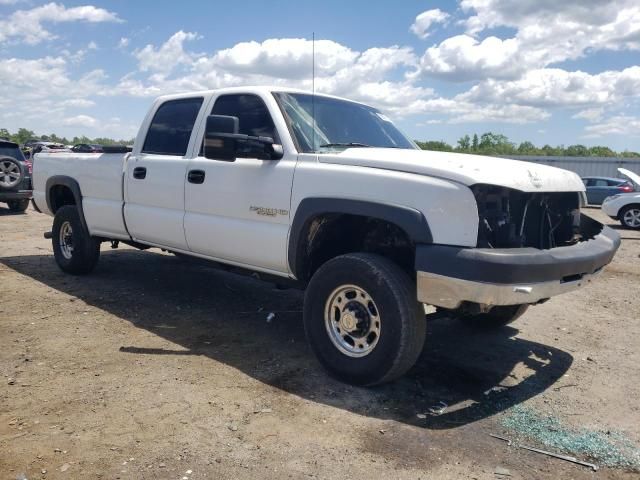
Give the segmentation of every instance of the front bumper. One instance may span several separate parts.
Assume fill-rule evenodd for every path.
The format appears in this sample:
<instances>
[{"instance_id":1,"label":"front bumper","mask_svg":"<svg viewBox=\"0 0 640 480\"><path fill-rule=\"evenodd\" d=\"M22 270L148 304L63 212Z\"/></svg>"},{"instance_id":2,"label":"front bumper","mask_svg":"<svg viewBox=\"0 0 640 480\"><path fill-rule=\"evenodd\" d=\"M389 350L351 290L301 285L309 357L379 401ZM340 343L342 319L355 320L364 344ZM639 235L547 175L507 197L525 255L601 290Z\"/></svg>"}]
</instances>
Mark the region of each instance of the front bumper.
<instances>
[{"instance_id":1,"label":"front bumper","mask_svg":"<svg viewBox=\"0 0 640 480\"><path fill-rule=\"evenodd\" d=\"M600 230L590 239L573 245L545 250L530 248L500 249L469 248L437 245L419 245L416 250L417 290L418 300L423 303L450 309L459 308L463 302L468 302L487 306L525 304L532 304L559 294L574 290L590 282L593 276L611 261L620 244L620 237L615 231L592 220L585 220L590 228Z\"/></svg>"}]
</instances>

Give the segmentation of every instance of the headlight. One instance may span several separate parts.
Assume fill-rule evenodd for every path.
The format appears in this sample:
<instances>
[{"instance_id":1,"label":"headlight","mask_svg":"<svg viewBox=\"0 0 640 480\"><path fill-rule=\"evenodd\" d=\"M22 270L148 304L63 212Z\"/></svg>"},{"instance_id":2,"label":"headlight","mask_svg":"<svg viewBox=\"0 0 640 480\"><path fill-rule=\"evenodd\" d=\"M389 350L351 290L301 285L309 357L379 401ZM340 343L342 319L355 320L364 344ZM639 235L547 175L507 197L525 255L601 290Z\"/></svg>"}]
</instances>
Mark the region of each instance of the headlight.
<instances>
[{"instance_id":1,"label":"headlight","mask_svg":"<svg viewBox=\"0 0 640 480\"><path fill-rule=\"evenodd\" d=\"M606 197L603 201L603 203L606 203L613 200L613 199L617 198L621 196L620 194L617 194L612 196Z\"/></svg>"}]
</instances>

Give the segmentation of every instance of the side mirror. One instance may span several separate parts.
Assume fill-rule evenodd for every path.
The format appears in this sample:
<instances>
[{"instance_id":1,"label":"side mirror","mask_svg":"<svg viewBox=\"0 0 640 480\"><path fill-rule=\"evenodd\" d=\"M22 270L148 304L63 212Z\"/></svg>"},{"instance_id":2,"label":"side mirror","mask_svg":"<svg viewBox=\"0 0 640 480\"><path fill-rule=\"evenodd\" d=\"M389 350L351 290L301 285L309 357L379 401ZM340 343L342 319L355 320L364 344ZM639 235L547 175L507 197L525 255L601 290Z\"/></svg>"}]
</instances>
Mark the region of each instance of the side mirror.
<instances>
[{"instance_id":1,"label":"side mirror","mask_svg":"<svg viewBox=\"0 0 640 480\"><path fill-rule=\"evenodd\" d=\"M238 157L255 158L266 160L277 160L283 157L283 149L281 145L275 144L271 137L253 136L239 134L239 117L215 115L207 116L204 143L204 156L209 159L227 161L234 161Z\"/></svg>"}]
</instances>

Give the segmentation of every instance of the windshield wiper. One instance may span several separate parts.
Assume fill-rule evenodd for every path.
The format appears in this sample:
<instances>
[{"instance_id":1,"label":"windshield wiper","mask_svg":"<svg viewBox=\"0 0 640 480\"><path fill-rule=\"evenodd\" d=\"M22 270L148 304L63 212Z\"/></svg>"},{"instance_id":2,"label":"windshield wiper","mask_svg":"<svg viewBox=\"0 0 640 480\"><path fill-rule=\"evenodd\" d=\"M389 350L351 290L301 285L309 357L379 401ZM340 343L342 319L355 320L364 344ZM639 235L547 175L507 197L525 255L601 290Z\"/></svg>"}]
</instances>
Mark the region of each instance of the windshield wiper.
<instances>
[{"instance_id":1,"label":"windshield wiper","mask_svg":"<svg viewBox=\"0 0 640 480\"><path fill-rule=\"evenodd\" d=\"M366 144L355 142L349 142L347 143L328 143L320 145L320 148L329 147L369 147L371 146Z\"/></svg>"}]
</instances>

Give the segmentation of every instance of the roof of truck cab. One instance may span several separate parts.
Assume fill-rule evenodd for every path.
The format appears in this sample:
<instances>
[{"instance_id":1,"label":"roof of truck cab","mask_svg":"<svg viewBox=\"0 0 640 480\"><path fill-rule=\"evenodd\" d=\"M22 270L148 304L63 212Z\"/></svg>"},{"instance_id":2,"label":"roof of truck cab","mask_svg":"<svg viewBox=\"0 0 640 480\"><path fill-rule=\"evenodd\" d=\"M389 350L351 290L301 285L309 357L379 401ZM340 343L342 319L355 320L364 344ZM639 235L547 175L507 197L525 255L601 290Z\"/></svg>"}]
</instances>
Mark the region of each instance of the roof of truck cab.
<instances>
[{"instance_id":1,"label":"roof of truck cab","mask_svg":"<svg viewBox=\"0 0 640 480\"><path fill-rule=\"evenodd\" d=\"M175 99L186 98L200 95L205 96L216 94L237 94L241 93L254 94L270 94L275 92L290 93L313 95L314 92L305 90L278 86L240 86L236 87L227 87L216 89L178 93L159 96L155 101L165 101ZM328 94L315 92L315 95L359 104L366 105L360 102L345 98Z\"/></svg>"}]
</instances>

